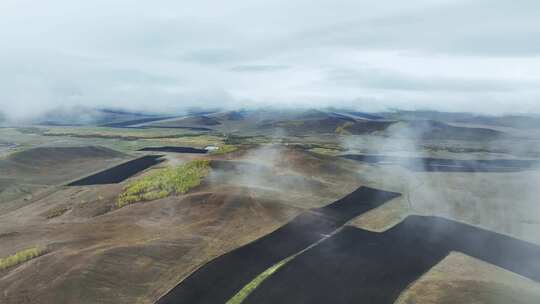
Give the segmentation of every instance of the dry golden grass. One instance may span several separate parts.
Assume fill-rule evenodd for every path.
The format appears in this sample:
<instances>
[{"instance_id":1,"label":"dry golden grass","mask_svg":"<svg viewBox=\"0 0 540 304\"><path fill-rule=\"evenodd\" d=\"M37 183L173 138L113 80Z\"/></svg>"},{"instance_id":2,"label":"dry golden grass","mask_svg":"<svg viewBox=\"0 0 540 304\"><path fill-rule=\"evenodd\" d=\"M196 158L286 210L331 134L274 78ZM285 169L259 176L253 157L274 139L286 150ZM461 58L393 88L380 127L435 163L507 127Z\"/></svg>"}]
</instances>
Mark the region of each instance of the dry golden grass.
<instances>
[{"instance_id":1,"label":"dry golden grass","mask_svg":"<svg viewBox=\"0 0 540 304\"><path fill-rule=\"evenodd\" d=\"M540 303L540 284L498 267L457 252L453 252L446 258L410 286L398 299L395 303L400 304L420 303L431 304L475 303L496 304L517 303L521 304L534 303Z\"/></svg>"}]
</instances>

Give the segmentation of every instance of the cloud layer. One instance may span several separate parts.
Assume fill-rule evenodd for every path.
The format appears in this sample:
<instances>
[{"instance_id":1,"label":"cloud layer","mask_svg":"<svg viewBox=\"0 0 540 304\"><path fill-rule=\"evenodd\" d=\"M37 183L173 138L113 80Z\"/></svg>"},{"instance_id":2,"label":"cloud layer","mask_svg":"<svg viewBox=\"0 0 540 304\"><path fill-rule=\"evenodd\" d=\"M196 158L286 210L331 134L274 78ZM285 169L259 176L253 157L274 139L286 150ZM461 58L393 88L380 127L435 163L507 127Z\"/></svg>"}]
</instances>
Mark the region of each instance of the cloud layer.
<instances>
[{"instance_id":1,"label":"cloud layer","mask_svg":"<svg viewBox=\"0 0 540 304\"><path fill-rule=\"evenodd\" d=\"M149 1L105 0L83 1L55 0L38 1L22 0L3 0L0 4L0 103L2 111L12 118L26 118L61 105L101 106L166 112L179 111L188 107L345 106L365 110L381 110L389 107L468 111L495 114L514 112L540 112L540 39L540 2L533 0L451 0L420 0L381 2L358 0L288 0L177 1L167 0Z\"/></svg>"}]
</instances>

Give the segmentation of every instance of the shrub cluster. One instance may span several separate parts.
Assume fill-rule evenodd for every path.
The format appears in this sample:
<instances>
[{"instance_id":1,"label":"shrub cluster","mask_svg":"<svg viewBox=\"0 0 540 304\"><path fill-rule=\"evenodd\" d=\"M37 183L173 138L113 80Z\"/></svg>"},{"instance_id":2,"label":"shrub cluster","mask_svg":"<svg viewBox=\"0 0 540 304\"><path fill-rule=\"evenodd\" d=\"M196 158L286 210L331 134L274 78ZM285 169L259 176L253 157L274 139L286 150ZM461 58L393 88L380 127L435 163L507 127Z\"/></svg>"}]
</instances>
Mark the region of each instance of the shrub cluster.
<instances>
[{"instance_id":1,"label":"shrub cluster","mask_svg":"<svg viewBox=\"0 0 540 304\"><path fill-rule=\"evenodd\" d=\"M195 160L181 165L177 167L162 169L156 172L150 174L140 179L134 181L126 186L118 198L116 203L117 207L122 207L129 204L142 201L148 201L166 197L175 194L184 194L190 189L199 185L204 177L208 174L209 168L209 160Z\"/></svg>"},{"instance_id":2,"label":"shrub cluster","mask_svg":"<svg viewBox=\"0 0 540 304\"><path fill-rule=\"evenodd\" d=\"M0 271L20 264L39 256L45 254L45 249L37 247L32 247L18 252L10 256L4 258L0 258Z\"/></svg>"}]
</instances>

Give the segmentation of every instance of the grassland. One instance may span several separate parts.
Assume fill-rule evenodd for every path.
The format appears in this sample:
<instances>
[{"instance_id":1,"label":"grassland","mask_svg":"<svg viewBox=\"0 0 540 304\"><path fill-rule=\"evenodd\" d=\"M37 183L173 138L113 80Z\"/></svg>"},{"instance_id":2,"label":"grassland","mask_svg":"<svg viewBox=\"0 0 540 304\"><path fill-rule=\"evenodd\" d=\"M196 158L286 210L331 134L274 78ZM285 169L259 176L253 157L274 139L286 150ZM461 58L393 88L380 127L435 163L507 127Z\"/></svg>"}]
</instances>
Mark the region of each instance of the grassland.
<instances>
[{"instance_id":1,"label":"grassland","mask_svg":"<svg viewBox=\"0 0 540 304\"><path fill-rule=\"evenodd\" d=\"M335 149L321 148L317 147L309 150L308 151L319 154L323 155L334 156L335 156L341 153L343 151Z\"/></svg>"},{"instance_id":2,"label":"grassland","mask_svg":"<svg viewBox=\"0 0 540 304\"><path fill-rule=\"evenodd\" d=\"M248 136L243 136L231 134L225 134L224 144L231 145L237 145L241 144L250 145L264 144L271 143L273 139L270 137L262 135Z\"/></svg>"},{"instance_id":3,"label":"grassland","mask_svg":"<svg viewBox=\"0 0 540 304\"><path fill-rule=\"evenodd\" d=\"M210 134L184 130L170 129L125 129L100 127L84 128L70 128L56 127L40 131L43 136L67 137L99 139L111 139L127 141L148 140L172 142L187 144L193 144L202 146L212 144L223 144L223 138L216 134Z\"/></svg>"},{"instance_id":4,"label":"grassland","mask_svg":"<svg viewBox=\"0 0 540 304\"><path fill-rule=\"evenodd\" d=\"M116 206L119 208L132 203L143 201L148 201L166 197L175 194L181 194L186 193L190 189L199 185L204 177L209 173L209 161L205 160L195 160L181 165L177 167L161 169L131 183L127 185L117 199Z\"/></svg>"},{"instance_id":5,"label":"grassland","mask_svg":"<svg viewBox=\"0 0 540 304\"><path fill-rule=\"evenodd\" d=\"M211 151L210 154L213 155L220 155L230 153L238 150L238 147L234 145L221 145L218 150Z\"/></svg>"},{"instance_id":6,"label":"grassland","mask_svg":"<svg viewBox=\"0 0 540 304\"><path fill-rule=\"evenodd\" d=\"M128 154L145 147L152 146L172 145L185 146L204 147L210 145L214 145L218 146L224 144L225 138L223 135L205 132L199 132L187 130L167 129L138 129L118 128L96 127L34 127L32 128L0 128L0 134L1 142L14 144L16 147L12 149L4 149L7 151L0 151L0 157L15 152L20 151L40 145L54 146L57 142L64 146L78 146L83 145L87 146L91 145L108 147Z\"/></svg>"},{"instance_id":7,"label":"grassland","mask_svg":"<svg viewBox=\"0 0 540 304\"><path fill-rule=\"evenodd\" d=\"M336 127L335 132L337 134L344 135L351 134L346 129L354 125L352 122L345 122L343 125Z\"/></svg>"},{"instance_id":8,"label":"grassland","mask_svg":"<svg viewBox=\"0 0 540 304\"><path fill-rule=\"evenodd\" d=\"M145 139L150 139L173 138L183 136L186 134L193 134L188 132L179 132L178 130L170 129L138 129L120 128L98 127L81 127L77 128L69 127L49 127L40 129L40 133L46 136L64 136L86 138L111 138L128 140Z\"/></svg>"},{"instance_id":9,"label":"grassland","mask_svg":"<svg viewBox=\"0 0 540 304\"><path fill-rule=\"evenodd\" d=\"M46 252L45 249L37 247L32 247L18 252L10 256L4 258L0 258L0 271L20 264L44 254Z\"/></svg>"},{"instance_id":10,"label":"grassland","mask_svg":"<svg viewBox=\"0 0 540 304\"><path fill-rule=\"evenodd\" d=\"M276 123L275 125L278 127L282 127L301 126L305 124L305 121L297 120L292 120L288 121L285 121Z\"/></svg>"}]
</instances>

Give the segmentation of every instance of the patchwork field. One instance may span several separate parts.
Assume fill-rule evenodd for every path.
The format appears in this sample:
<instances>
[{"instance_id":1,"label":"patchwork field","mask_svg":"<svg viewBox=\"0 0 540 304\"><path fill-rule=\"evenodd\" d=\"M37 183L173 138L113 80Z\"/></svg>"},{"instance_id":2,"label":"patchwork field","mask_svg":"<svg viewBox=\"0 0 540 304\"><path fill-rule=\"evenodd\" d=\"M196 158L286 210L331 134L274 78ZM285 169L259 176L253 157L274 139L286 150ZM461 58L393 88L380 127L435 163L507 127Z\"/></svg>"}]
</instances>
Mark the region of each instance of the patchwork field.
<instances>
[{"instance_id":1,"label":"patchwork field","mask_svg":"<svg viewBox=\"0 0 540 304\"><path fill-rule=\"evenodd\" d=\"M0 157L0 258L4 266L0 270L0 303L350 303L368 299L374 303L486 303L536 303L540 296L536 258L540 240L538 196L540 138L513 128L459 123L411 122L383 113L370 117L320 111L287 113L210 113L199 117L138 120L105 127L42 125L0 129L4 148ZM217 149L205 154L207 145ZM361 118L379 122L361 122ZM202 127L213 131L191 129Z\"/></svg>"}]
</instances>

